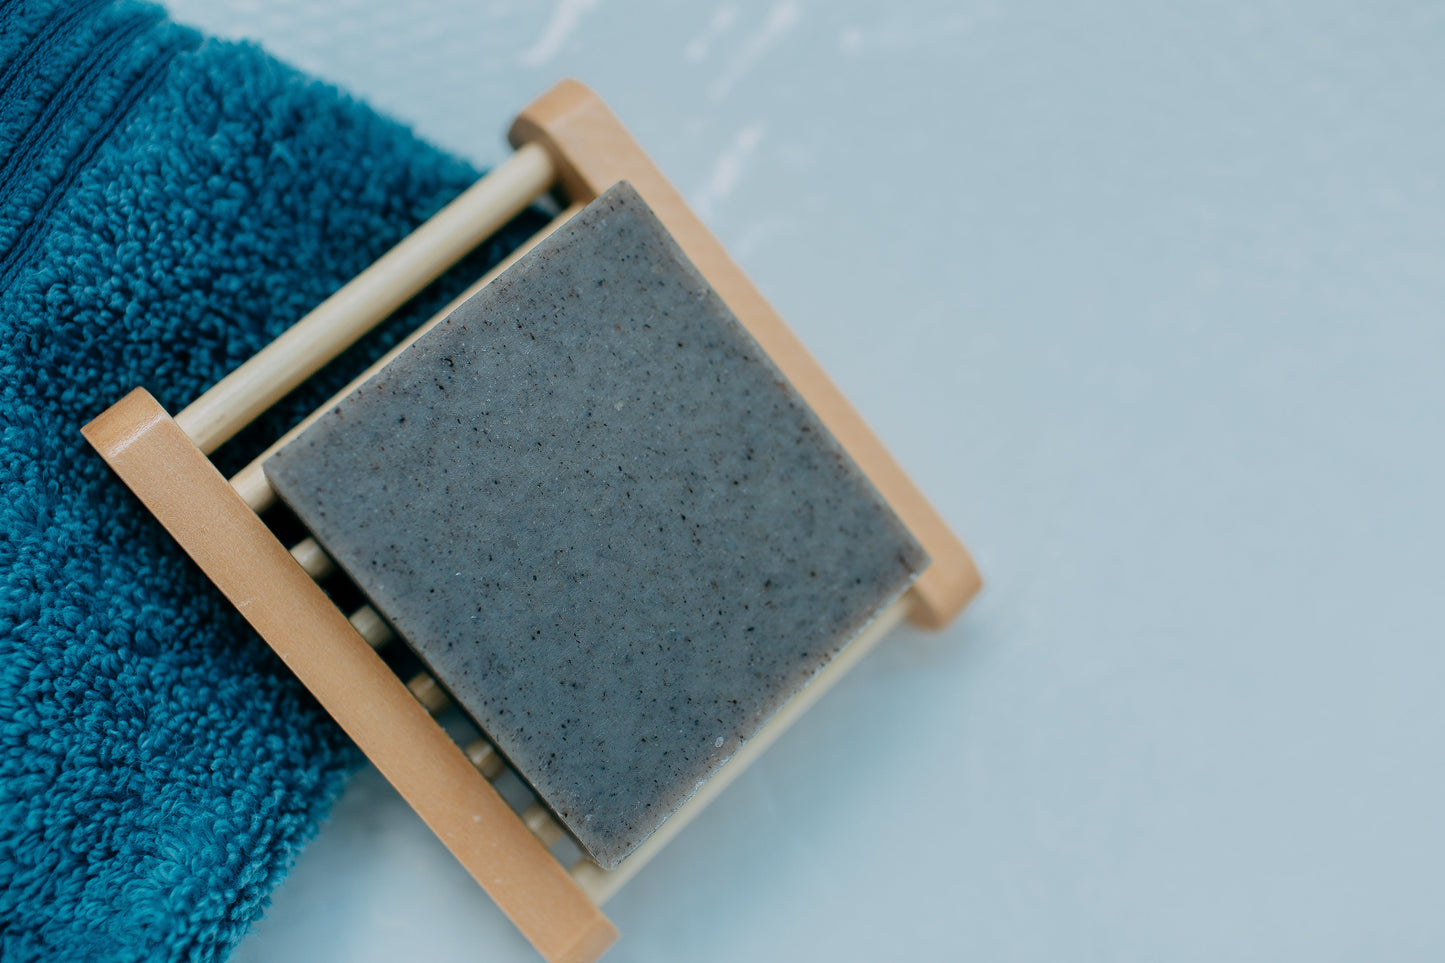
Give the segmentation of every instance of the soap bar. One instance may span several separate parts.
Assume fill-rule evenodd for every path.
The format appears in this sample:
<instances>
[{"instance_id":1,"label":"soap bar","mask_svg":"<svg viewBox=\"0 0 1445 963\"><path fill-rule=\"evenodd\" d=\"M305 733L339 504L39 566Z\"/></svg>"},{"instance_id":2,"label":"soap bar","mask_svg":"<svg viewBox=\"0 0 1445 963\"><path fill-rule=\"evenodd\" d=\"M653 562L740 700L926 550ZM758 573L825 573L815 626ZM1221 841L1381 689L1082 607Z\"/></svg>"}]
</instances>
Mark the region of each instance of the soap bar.
<instances>
[{"instance_id":1,"label":"soap bar","mask_svg":"<svg viewBox=\"0 0 1445 963\"><path fill-rule=\"evenodd\" d=\"M647 837L886 605L898 597L928 562L920 546L625 181L602 195L270 458L264 468L276 491L595 860L610 869Z\"/></svg>"}]
</instances>

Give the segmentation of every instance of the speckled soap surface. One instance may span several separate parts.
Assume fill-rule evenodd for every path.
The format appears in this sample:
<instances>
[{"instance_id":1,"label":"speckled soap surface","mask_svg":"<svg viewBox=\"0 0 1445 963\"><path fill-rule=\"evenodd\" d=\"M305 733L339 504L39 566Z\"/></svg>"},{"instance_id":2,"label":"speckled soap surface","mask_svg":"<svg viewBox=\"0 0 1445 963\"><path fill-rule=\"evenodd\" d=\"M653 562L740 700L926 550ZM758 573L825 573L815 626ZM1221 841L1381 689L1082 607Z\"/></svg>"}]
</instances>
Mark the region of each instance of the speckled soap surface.
<instances>
[{"instance_id":1,"label":"speckled soap surface","mask_svg":"<svg viewBox=\"0 0 1445 963\"><path fill-rule=\"evenodd\" d=\"M880 610L903 591L928 560L919 546L627 184L613 187L270 459L265 471L281 496L594 858L610 868L646 838Z\"/></svg>"}]
</instances>

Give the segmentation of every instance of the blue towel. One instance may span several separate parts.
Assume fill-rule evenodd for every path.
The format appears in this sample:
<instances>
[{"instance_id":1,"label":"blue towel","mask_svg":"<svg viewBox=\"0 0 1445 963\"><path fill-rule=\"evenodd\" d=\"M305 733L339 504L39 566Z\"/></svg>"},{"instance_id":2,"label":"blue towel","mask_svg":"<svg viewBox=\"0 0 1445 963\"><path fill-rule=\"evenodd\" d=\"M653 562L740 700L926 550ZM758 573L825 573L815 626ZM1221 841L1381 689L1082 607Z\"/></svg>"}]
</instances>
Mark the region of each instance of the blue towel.
<instances>
[{"instance_id":1,"label":"blue towel","mask_svg":"<svg viewBox=\"0 0 1445 963\"><path fill-rule=\"evenodd\" d=\"M138 384L176 412L474 180L477 173L341 94L280 65L252 46L209 40L167 21L159 8L127 1L49 0L0 6L0 564L0 960L215 960L243 935L358 763L357 751L78 435L80 426ZM376 334L218 455L221 470L232 471L361 368L364 356L390 344L541 224L529 213Z\"/></svg>"}]
</instances>

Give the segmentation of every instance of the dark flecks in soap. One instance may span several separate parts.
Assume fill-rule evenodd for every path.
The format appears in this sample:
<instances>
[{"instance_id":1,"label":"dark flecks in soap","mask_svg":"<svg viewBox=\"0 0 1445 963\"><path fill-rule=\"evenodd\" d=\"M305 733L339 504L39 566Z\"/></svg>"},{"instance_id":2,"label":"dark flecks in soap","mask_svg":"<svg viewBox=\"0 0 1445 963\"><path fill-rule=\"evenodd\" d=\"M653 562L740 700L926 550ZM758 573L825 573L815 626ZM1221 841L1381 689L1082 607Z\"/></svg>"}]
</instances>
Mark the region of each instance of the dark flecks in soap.
<instances>
[{"instance_id":1,"label":"dark flecks in soap","mask_svg":"<svg viewBox=\"0 0 1445 963\"><path fill-rule=\"evenodd\" d=\"M646 837L927 564L924 553L626 183L607 192L271 459L265 469L279 493L596 860L611 867Z\"/></svg>"}]
</instances>

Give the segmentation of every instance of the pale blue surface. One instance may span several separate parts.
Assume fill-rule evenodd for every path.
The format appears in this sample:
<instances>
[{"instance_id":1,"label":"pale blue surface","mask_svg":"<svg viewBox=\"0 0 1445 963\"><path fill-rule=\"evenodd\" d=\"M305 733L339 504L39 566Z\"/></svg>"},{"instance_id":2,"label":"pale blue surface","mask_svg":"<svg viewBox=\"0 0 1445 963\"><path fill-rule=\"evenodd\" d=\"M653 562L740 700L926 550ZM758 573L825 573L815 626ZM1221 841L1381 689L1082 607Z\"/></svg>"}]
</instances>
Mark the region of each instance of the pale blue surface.
<instances>
[{"instance_id":1,"label":"pale blue surface","mask_svg":"<svg viewBox=\"0 0 1445 963\"><path fill-rule=\"evenodd\" d=\"M1114 4L844 3L620 4L315 3L316 15L277 0L186 1L176 15L217 31L258 35L278 54L348 86L445 145L492 162L508 115L564 72L594 84L690 197L978 555L991 586L964 620L941 637L902 636L870 659L609 906L624 935L615 960L717 959L1228 960L1436 958L1445 950L1445 813L1441 499L1445 413L1445 10L1435 3ZM372 774L351 790L238 960L532 959L530 951Z\"/></svg>"}]
</instances>

